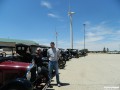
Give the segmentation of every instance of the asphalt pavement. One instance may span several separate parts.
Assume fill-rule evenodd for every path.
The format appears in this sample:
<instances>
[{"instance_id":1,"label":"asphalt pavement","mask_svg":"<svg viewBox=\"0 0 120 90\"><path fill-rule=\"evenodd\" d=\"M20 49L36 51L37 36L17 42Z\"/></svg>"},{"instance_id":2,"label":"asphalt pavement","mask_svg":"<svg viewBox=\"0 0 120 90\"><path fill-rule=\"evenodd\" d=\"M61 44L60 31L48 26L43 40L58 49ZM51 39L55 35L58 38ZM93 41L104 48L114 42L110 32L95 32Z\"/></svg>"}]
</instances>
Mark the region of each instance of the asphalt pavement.
<instances>
[{"instance_id":1,"label":"asphalt pavement","mask_svg":"<svg viewBox=\"0 0 120 90\"><path fill-rule=\"evenodd\" d=\"M56 80L56 78L54 77L51 84L54 87L46 89L49 90L120 90L120 54L87 54L89 55L85 57L75 58L74 58L67 62L65 69L61 69L59 70L60 74L61 87L57 87Z\"/></svg>"}]
</instances>

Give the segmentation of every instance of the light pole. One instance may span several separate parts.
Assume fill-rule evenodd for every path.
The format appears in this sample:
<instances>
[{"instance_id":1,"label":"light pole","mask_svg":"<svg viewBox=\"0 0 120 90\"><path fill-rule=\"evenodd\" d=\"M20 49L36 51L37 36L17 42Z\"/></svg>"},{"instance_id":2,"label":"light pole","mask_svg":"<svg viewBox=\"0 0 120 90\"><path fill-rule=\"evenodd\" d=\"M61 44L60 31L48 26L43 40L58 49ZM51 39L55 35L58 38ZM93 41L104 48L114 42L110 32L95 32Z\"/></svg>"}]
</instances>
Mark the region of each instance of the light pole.
<instances>
[{"instance_id":1,"label":"light pole","mask_svg":"<svg viewBox=\"0 0 120 90\"><path fill-rule=\"evenodd\" d=\"M83 24L84 28L84 53L85 51L85 28L86 24Z\"/></svg>"},{"instance_id":2,"label":"light pole","mask_svg":"<svg viewBox=\"0 0 120 90\"><path fill-rule=\"evenodd\" d=\"M71 49L73 49L73 32L72 19L72 15L76 13L74 12L69 11L68 14L70 18L70 37Z\"/></svg>"}]
</instances>

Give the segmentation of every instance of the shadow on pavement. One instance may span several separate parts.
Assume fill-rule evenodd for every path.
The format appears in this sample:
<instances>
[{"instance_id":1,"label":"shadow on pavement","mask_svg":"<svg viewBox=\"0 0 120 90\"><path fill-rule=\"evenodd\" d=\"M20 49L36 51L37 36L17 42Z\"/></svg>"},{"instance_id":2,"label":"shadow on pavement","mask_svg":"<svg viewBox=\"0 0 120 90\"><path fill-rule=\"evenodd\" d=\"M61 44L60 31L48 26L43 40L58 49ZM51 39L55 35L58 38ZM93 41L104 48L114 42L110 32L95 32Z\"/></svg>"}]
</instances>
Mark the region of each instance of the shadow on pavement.
<instances>
[{"instance_id":1,"label":"shadow on pavement","mask_svg":"<svg viewBox=\"0 0 120 90\"><path fill-rule=\"evenodd\" d=\"M71 84L68 83L61 83L61 86L67 86Z\"/></svg>"},{"instance_id":2,"label":"shadow on pavement","mask_svg":"<svg viewBox=\"0 0 120 90\"><path fill-rule=\"evenodd\" d=\"M71 84L68 83L61 83L61 86L67 86ZM57 84L51 84L51 86L57 86Z\"/></svg>"}]
</instances>

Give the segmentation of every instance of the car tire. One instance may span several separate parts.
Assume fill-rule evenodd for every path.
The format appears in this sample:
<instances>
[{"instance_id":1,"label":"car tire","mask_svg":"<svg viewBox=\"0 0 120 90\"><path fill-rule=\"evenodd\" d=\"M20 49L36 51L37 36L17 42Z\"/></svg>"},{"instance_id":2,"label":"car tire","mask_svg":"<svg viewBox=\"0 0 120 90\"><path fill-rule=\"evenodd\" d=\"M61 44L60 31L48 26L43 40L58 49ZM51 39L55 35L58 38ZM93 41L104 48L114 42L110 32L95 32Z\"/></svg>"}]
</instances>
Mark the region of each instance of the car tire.
<instances>
[{"instance_id":1,"label":"car tire","mask_svg":"<svg viewBox=\"0 0 120 90\"><path fill-rule=\"evenodd\" d=\"M63 63L65 67L66 64L66 60L64 58Z\"/></svg>"}]
</instances>

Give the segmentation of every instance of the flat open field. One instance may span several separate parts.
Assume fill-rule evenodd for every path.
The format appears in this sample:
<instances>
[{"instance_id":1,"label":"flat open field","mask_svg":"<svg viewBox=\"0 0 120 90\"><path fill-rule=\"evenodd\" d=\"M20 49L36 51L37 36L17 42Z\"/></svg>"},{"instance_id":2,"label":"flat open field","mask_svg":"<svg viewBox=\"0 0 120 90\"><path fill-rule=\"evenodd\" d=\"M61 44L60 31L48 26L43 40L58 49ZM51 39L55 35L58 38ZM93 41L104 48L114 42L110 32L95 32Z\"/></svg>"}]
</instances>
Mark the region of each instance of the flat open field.
<instances>
[{"instance_id":1,"label":"flat open field","mask_svg":"<svg viewBox=\"0 0 120 90\"><path fill-rule=\"evenodd\" d=\"M67 62L65 69L63 69L59 70L60 74L60 80L62 84L62 86L61 87L57 87L56 84L56 78L54 77L52 82L53 88L47 89L50 90L120 90L120 58L120 54L89 54L89 55L85 57L81 57L77 59L78 58L71 59L71 60Z\"/></svg>"}]
</instances>

